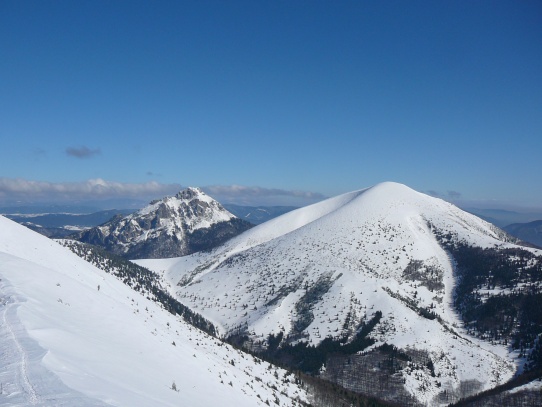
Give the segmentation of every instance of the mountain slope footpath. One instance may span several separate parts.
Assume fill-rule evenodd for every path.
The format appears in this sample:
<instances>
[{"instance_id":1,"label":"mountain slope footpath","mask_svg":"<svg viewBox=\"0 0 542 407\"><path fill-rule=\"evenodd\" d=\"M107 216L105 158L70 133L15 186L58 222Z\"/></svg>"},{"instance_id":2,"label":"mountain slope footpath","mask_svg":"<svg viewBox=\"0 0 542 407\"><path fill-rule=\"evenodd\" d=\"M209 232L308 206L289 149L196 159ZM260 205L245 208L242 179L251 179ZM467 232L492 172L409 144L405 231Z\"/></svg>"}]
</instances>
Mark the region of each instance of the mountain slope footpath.
<instances>
[{"instance_id":1,"label":"mountain slope footpath","mask_svg":"<svg viewBox=\"0 0 542 407\"><path fill-rule=\"evenodd\" d=\"M203 250L208 250L250 228L251 224L234 216L213 199L197 188L188 188L173 196L154 201L145 207L134 213L127 216L118 216L106 223L80 233L76 238L80 241L102 247L113 253L130 259L145 258L162 258L182 256Z\"/></svg>"},{"instance_id":2,"label":"mountain slope footpath","mask_svg":"<svg viewBox=\"0 0 542 407\"><path fill-rule=\"evenodd\" d=\"M466 303L471 304L469 296L479 300L472 308L483 306L487 301L481 298L483 287L463 277L471 263L454 259L464 247L492 251L514 263L520 250L529 263L516 267L516 275L508 281L518 288L531 276L538 278L542 255L540 250L518 246L517 241L498 228L446 202L417 192L401 184L383 183L370 188L345 194L283 215L250 230L208 253L199 253L179 259L137 261L162 275L171 293L192 309L209 319L223 335L253 350L267 353L281 361L339 383L345 387L403 404L446 404L505 382L521 368L529 351L520 362L503 335L491 337L464 323L465 314L457 302L456 291L462 281L468 281L462 290ZM495 281L490 296L507 294L506 288ZM519 315L507 335L510 339L520 324ZM522 267L535 267L522 277L517 275ZM540 281L536 280L536 291L540 289Z\"/></svg>"}]
</instances>

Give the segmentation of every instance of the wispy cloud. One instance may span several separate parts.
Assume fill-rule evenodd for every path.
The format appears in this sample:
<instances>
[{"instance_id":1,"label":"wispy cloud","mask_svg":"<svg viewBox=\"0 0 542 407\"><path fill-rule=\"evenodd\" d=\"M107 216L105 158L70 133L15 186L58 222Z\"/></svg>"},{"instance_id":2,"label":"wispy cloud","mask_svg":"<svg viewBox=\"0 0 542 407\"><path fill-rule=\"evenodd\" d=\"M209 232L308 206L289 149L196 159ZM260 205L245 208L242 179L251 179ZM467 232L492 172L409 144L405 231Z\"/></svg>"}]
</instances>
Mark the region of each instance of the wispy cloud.
<instances>
[{"instance_id":1,"label":"wispy cloud","mask_svg":"<svg viewBox=\"0 0 542 407\"><path fill-rule=\"evenodd\" d=\"M252 205L257 204L270 204L279 205L284 204L303 205L321 200L326 198L326 196L317 192L294 190L289 190L273 188L268 188L253 186L250 187L238 185L214 185L212 186L201 187L203 191L220 201Z\"/></svg>"},{"instance_id":2,"label":"wispy cloud","mask_svg":"<svg viewBox=\"0 0 542 407\"><path fill-rule=\"evenodd\" d=\"M164 195L173 194L182 187L178 184L161 184L154 181L142 183L127 183L108 181L101 179L93 179L80 182L62 182L58 183L38 181L33 181L22 179L0 178L0 199L13 201L18 199L29 200L49 200L54 201L90 199L133 198L159 197Z\"/></svg>"},{"instance_id":3,"label":"wispy cloud","mask_svg":"<svg viewBox=\"0 0 542 407\"><path fill-rule=\"evenodd\" d=\"M184 188L181 184L165 184L154 181L139 183L125 183L100 179L94 179L78 182L57 182L35 181L18 178L0 178L0 201L7 202L23 201L58 202L70 202L84 200L93 200L91 201L122 198L133 198L145 201L173 194ZM325 199L323 194L315 192L266 188L254 186L227 185L202 187L203 191L221 202L226 202L250 205L294 205L299 206Z\"/></svg>"},{"instance_id":4,"label":"wispy cloud","mask_svg":"<svg viewBox=\"0 0 542 407\"><path fill-rule=\"evenodd\" d=\"M448 198L452 200L458 199L461 198L462 194L459 192L453 190L449 190L447 193Z\"/></svg>"},{"instance_id":5,"label":"wispy cloud","mask_svg":"<svg viewBox=\"0 0 542 407\"><path fill-rule=\"evenodd\" d=\"M441 198L445 200L456 200L461 198L462 197L462 193L452 190L448 190L447 193L442 193L438 191L433 190L429 190L428 189L427 194L432 195L430 196Z\"/></svg>"},{"instance_id":6,"label":"wispy cloud","mask_svg":"<svg viewBox=\"0 0 542 407\"><path fill-rule=\"evenodd\" d=\"M229 186L209 186L201 188L207 193L233 197L238 196L264 197L273 196L287 196L312 199L321 199L326 198L322 193L294 190L288 190L271 188L255 187L254 186L250 187L237 185L231 185Z\"/></svg>"},{"instance_id":7,"label":"wispy cloud","mask_svg":"<svg viewBox=\"0 0 542 407\"><path fill-rule=\"evenodd\" d=\"M101 150L100 148L92 149L85 146L80 146L82 147L68 147L65 151L68 156L71 156L79 159L83 159L90 158L94 156L99 155L101 154Z\"/></svg>"}]
</instances>

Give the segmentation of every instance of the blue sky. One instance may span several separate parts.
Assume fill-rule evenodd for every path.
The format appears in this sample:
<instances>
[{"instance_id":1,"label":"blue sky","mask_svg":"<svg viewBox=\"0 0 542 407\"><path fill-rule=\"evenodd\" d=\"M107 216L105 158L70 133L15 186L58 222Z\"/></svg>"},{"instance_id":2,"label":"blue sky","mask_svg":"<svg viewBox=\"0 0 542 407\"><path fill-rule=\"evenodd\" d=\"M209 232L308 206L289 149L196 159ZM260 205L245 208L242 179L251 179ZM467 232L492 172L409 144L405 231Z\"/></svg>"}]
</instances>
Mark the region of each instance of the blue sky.
<instances>
[{"instance_id":1,"label":"blue sky","mask_svg":"<svg viewBox=\"0 0 542 407\"><path fill-rule=\"evenodd\" d=\"M201 186L220 193L218 198L246 203L301 204L390 180L452 199L490 205L542 207L542 3L538 1L292 1L1 1L0 8L0 200L65 199L159 196L183 186Z\"/></svg>"}]
</instances>

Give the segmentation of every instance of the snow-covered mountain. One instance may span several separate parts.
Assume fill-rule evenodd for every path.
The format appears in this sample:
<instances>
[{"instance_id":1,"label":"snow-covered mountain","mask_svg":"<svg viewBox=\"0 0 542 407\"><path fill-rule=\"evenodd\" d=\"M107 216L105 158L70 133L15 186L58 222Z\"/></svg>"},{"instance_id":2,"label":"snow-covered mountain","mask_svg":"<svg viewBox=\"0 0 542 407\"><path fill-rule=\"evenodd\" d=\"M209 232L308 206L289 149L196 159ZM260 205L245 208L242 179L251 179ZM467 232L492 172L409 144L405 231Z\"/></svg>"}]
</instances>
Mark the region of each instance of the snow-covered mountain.
<instances>
[{"instance_id":1,"label":"snow-covered mountain","mask_svg":"<svg viewBox=\"0 0 542 407\"><path fill-rule=\"evenodd\" d=\"M214 323L224 336L234 335L245 339L245 345L257 350L267 346L299 346L300 340L316 347L326 339L328 349L336 341L338 352L347 349L346 344L363 352L343 358L327 359L327 365L320 370L321 376L357 391L372 393L376 387L366 383L362 371L371 372L366 376L378 378L385 365L390 378L405 392L380 384L380 391L373 394L404 404L411 397L421 403L446 404L466 395L493 387L510 379L518 369L519 364L503 339L486 341L468 333L454 304L454 292L460 281L460 269L451 248L461 245L496 251L517 250L516 241L498 228L442 200L419 193L401 184L383 183L370 188L349 193L288 213L249 230L209 253L198 253L178 259L140 260L136 262L162 274L172 293L182 302ZM531 255L530 265L542 264L542 250L520 248ZM492 287L492 295L506 290L498 285ZM480 295L477 284L472 294Z\"/></svg>"},{"instance_id":2,"label":"snow-covered mountain","mask_svg":"<svg viewBox=\"0 0 542 407\"><path fill-rule=\"evenodd\" d=\"M256 406L276 403L283 406L299 405L297 400L307 400L305 392L292 383L293 375L234 349L188 325L156 303L125 285L114 276L93 266L53 241L7 219L0 217L0 405L19 406L192 406Z\"/></svg>"},{"instance_id":3,"label":"snow-covered mountain","mask_svg":"<svg viewBox=\"0 0 542 407\"><path fill-rule=\"evenodd\" d=\"M188 188L171 197L167 197L152 202L147 206L134 213L124 217L119 216L100 226L84 231L79 235L78 240L106 248L113 253L132 259L143 258L165 258L186 255L197 251L211 249L253 226L249 223L237 218L225 209L216 201L204 193L198 188Z\"/></svg>"}]
</instances>

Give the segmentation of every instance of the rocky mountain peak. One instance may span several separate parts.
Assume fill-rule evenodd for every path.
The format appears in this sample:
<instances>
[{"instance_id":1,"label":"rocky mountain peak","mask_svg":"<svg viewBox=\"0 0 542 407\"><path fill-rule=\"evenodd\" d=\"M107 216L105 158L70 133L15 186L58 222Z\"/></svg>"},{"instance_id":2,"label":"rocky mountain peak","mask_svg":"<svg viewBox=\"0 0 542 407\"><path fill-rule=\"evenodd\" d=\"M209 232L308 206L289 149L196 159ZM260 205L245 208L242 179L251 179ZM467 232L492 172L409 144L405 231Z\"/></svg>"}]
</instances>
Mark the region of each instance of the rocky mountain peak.
<instances>
[{"instance_id":1,"label":"rocky mountain peak","mask_svg":"<svg viewBox=\"0 0 542 407\"><path fill-rule=\"evenodd\" d=\"M202 195L205 195L201 189L197 187L189 187L185 189L178 192L175 196L175 198L185 200L190 200Z\"/></svg>"},{"instance_id":2,"label":"rocky mountain peak","mask_svg":"<svg viewBox=\"0 0 542 407\"><path fill-rule=\"evenodd\" d=\"M154 201L140 210L125 217L113 219L104 225L83 232L79 238L80 241L101 246L116 254L132 259L139 258L178 257L201 250L209 249L250 228L252 225L245 221L239 219L225 209L215 200L204 193L198 188L190 187L179 192L174 196L165 197Z\"/></svg>"}]
</instances>

